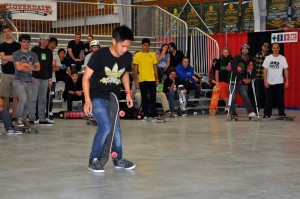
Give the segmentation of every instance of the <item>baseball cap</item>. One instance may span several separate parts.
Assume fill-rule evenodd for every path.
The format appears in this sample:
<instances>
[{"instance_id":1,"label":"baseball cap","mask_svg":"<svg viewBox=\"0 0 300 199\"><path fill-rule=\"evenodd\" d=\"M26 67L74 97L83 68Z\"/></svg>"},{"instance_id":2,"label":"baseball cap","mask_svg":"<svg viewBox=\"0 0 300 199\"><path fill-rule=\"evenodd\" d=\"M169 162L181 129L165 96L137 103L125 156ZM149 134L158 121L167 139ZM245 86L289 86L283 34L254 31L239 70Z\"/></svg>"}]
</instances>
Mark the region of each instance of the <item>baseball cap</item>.
<instances>
[{"instance_id":1,"label":"baseball cap","mask_svg":"<svg viewBox=\"0 0 300 199\"><path fill-rule=\"evenodd\" d=\"M41 39L49 39L49 35L47 34L40 34L39 37Z\"/></svg>"}]
</instances>

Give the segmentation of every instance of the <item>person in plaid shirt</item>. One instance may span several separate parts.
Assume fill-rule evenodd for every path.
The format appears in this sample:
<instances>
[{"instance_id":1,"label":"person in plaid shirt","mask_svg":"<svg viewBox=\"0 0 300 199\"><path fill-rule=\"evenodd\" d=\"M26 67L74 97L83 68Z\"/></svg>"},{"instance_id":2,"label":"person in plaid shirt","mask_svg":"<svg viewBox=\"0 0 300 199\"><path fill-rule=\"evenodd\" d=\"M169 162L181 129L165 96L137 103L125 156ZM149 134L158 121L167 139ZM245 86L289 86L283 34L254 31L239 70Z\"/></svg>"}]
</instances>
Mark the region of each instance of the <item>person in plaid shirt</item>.
<instances>
[{"instance_id":1,"label":"person in plaid shirt","mask_svg":"<svg viewBox=\"0 0 300 199\"><path fill-rule=\"evenodd\" d=\"M258 110L262 108L264 108L265 96L264 78L263 74L264 68L262 65L265 59L269 54L270 56L269 50L270 44L268 43L264 43L261 48L262 48L262 51L256 54L254 58L254 65L256 69L255 91L256 93ZM254 104L253 106L255 106Z\"/></svg>"}]
</instances>

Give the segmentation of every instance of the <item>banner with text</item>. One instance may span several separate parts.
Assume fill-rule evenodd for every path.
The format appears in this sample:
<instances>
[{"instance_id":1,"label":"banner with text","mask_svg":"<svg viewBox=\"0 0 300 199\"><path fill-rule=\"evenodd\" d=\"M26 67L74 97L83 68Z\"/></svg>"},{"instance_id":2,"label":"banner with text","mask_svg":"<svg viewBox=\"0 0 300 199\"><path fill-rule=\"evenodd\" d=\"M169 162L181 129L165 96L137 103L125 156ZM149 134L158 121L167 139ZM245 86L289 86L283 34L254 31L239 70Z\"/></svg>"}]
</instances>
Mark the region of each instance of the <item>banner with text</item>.
<instances>
[{"instance_id":1,"label":"banner with text","mask_svg":"<svg viewBox=\"0 0 300 199\"><path fill-rule=\"evenodd\" d=\"M57 4L56 2L44 1L16 1L12 3L12 1L5 0L1 0L0 7L0 12L4 13L8 13L12 15L12 19L20 19L35 20L39 20L56 21L57 19Z\"/></svg>"},{"instance_id":2,"label":"banner with text","mask_svg":"<svg viewBox=\"0 0 300 199\"><path fill-rule=\"evenodd\" d=\"M214 33L219 33L220 31L220 12L220 8L219 3L203 3L202 6L202 18L206 24L209 29Z\"/></svg>"},{"instance_id":3,"label":"banner with text","mask_svg":"<svg viewBox=\"0 0 300 199\"><path fill-rule=\"evenodd\" d=\"M192 5L193 7L193 9L190 5L186 6L183 13L181 18L186 22L189 28L195 27L200 28L200 25L201 23L199 18L200 14L200 6L198 5ZM198 16L197 14L198 12Z\"/></svg>"},{"instance_id":4,"label":"banner with text","mask_svg":"<svg viewBox=\"0 0 300 199\"><path fill-rule=\"evenodd\" d=\"M294 28L300 28L300 0L292 0L291 11L291 19L294 24Z\"/></svg>"},{"instance_id":5,"label":"banner with text","mask_svg":"<svg viewBox=\"0 0 300 199\"><path fill-rule=\"evenodd\" d=\"M242 4L242 28L241 26L242 31L247 32L253 32L254 30L254 18L253 5L252 1L243 1Z\"/></svg>"},{"instance_id":6,"label":"banner with text","mask_svg":"<svg viewBox=\"0 0 300 199\"><path fill-rule=\"evenodd\" d=\"M267 18L267 30L282 29L285 27L288 21L288 1L284 0L268 0L267 3L267 13L268 11Z\"/></svg>"},{"instance_id":7,"label":"banner with text","mask_svg":"<svg viewBox=\"0 0 300 199\"><path fill-rule=\"evenodd\" d=\"M240 30L240 26L239 7L239 2L237 1L233 1L231 2L225 2L223 3L222 12L222 31L223 33L228 32L239 32Z\"/></svg>"}]
</instances>

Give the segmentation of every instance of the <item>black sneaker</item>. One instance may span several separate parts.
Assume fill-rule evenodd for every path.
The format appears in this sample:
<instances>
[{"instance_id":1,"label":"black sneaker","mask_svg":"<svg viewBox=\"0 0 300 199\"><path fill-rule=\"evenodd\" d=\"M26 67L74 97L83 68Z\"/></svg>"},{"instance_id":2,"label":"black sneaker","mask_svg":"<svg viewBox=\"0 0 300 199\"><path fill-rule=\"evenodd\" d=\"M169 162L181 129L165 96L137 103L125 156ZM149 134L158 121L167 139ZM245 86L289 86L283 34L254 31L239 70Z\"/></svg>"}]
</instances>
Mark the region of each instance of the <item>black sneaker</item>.
<instances>
[{"instance_id":1,"label":"black sneaker","mask_svg":"<svg viewBox=\"0 0 300 199\"><path fill-rule=\"evenodd\" d=\"M88 169L93 172L97 173L101 173L105 172L105 171L103 167L100 163L98 159L99 158L90 158L89 160L89 164Z\"/></svg>"},{"instance_id":2,"label":"black sneaker","mask_svg":"<svg viewBox=\"0 0 300 199\"><path fill-rule=\"evenodd\" d=\"M115 168L122 168L130 170L135 168L135 164L132 162L126 159L120 159L118 160L113 160L113 165L114 163Z\"/></svg>"},{"instance_id":3,"label":"black sneaker","mask_svg":"<svg viewBox=\"0 0 300 199\"><path fill-rule=\"evenodd\" d=\"M39 124L42 125L49 126L53 126L53 124L48 122L49 121L41 121L43 122L39 121Z\"/></svg>"},{"instance_id":4,"label":"black sneaker","mask_svg":"<svg viewBox=\"0 0 300 199\"><path fill-rule=\"evenodd\" d=\"M34 125L35 124L34 121L29 121L28 124L30 125Z\"/></svg>"}]
</instances>

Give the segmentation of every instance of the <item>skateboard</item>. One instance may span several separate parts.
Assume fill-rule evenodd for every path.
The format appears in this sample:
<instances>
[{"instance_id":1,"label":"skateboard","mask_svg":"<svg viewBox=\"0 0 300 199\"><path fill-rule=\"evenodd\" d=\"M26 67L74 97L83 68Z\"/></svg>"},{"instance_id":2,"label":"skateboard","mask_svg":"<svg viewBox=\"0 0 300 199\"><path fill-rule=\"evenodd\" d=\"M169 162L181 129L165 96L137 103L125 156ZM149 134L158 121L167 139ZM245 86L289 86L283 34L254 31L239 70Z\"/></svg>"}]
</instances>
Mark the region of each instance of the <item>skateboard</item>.
<instances>
[{"instance_id":1,"label":"skateboard","mask_svg":"<svg viewBox=\"0 0 300 199\"><path fill-rule=\"evenodd\" d=\"M100 164L104 167L107 163L108 162L111 151L112 144L116 126L117 118L120 116L118 115L119 109L119 103L117 98L115 94L111 92L110 94L109 105L109 112L111 127L111 129L106 138L100 155L101 158L99 160ZM117 156L116 152L112 152L112 157L114 158L118 157Z\"/></svg>"},{"instance_id":2,"label":"skateboard","mask_svg":"<svg viewBox=\"0 0 300 199\"><path fill-rule=\"evenodd\" d=\"M277 116L276 119L277 120L291 121L294 121L294 118L296 118L296 116Z\"/></svg>"},{"instance_id":3,"label":"skateboard","mask_svg":"<svg viewBox=\"0 0 300 199\"><path fill-rule=\"evenodd\" d=\"M97 126L97 124L96 120L92 117L88 117L87 120L87 125L92 125Z\"/></svg>"},{"instance_id":4,"label":"skateboard","mask_svg":"<svg viewBox=\"0 0 300 199\"><path fill-rule=\"evenodd\" d=\"M60 112L59 115L60 118L65 119L82 119L86 116L84 116L84 112L80 111L63 111L65 112Z\"/></svg>"},{"instance_id":5,"label":"skateboard","mask_svg":"<svg viewBox=\"0 0 300 199\"><path fill-rule=\"evenodd\" d=\"M215 86L214 85L212 92L210 104L209 109L209 113L211 116L215 116L218 108L219 97L220 93L220 89Z\"/></svg>"},{"instance_id":6,"label":"skateboard","mask_svg":"<svg viewBox=\"0 0 300 199\"><path fill-rule=\"evenodd\" d=\"M25 125L21 127L19 126L15 126L15 128L14 126L15 130L21 131L23 133L29 133L27 134L34 132L34 133L38 133L38 130L31 127L30 125L26 124Z\"/></svg>"},{"instance_id":7,"label":"skateboard","mask_svg":"<svg viewBox=\"0 0 300 199\"><path fill-rule=\"evenodd\" d=\"M158 116L156 117L151 118L151 117L146 119L147 122L158 123L163 123L168 121L169 120L165 117Z\"/></svg>"},{"instance_id":8,"label":"skateboard","mask_svg":"<svg viewBox=\"0 0 300 199\"><path fill-rule=\"evenodd\" d=\"M180 112L181 116L183 114L187 114L187 97L186 95L187 91L184 87L183 85L179 85L178 87L179 103L180 108Z\"/></svg>"}]
</instances>

